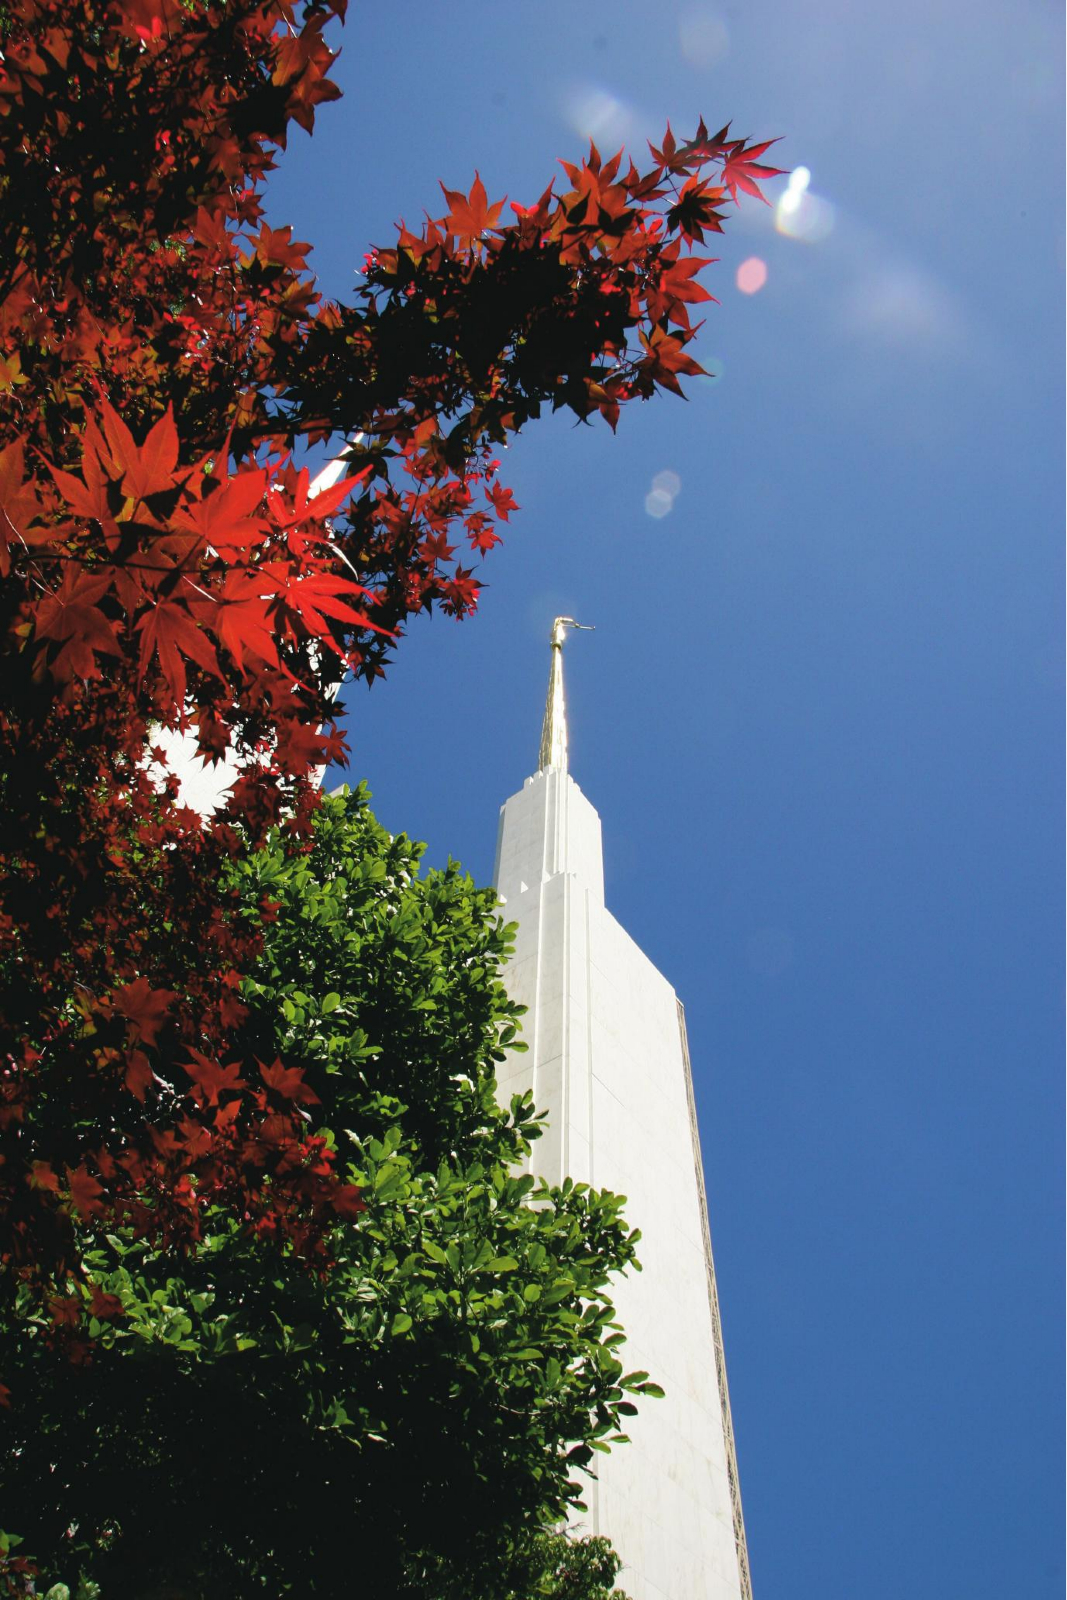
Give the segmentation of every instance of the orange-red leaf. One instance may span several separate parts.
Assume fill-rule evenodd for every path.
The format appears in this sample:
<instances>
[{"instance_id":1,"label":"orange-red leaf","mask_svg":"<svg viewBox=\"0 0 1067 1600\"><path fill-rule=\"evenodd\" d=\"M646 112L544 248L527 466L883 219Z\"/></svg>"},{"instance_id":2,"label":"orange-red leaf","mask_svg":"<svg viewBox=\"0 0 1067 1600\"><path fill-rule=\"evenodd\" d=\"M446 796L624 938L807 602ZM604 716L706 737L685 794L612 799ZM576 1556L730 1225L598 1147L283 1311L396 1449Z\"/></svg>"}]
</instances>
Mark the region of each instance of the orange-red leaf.
<instances>
[{"instance_id":1,"label":"orange-red leaf","mask_svg":"<svg viewBox=\"0 0 1067 1600\"><path fill-rule=\"evenodd\" d=\"M338 1191L332 1198L332 1203L337 1214L346 1220L355 1220L366 1208L358 1185L346 1185Z\"/></svg>"},{"instance_id":2,"label":"orange-red leaf","mask_svg":"<svg viewBox=\"0 0 1067 1600\"><path fill-rule=\"evenodd\" d=\"M784 169L778 169L768 165L759 164L754 158L763 154L776 140L770 140L746 148L742 142L732 149L723 165L722 182L730 191L732 198L736 202L739 189L769 205L759 186L758 179L780 175Z\"/></svg>"},{"instance_id":3,"label":"orange-red leaf","mask_svg":"<svg viewBox=\"0 0 1067 1600\"><path fill-rule=\"evenodd\" d=\"M131 1028L133 1037L154 1046L159 1031L165 1022L172 1001L177 997L174 991L153 988L146 977L139 977L116 992L112 1002L115 1009L126 1018Z\"/></svg>"},{"instance_id":4,"label":"orange-red leaf","mask_svg":"<svg viewBox=\"0 0 1067 1600\"><path fill-rule=\"evenodd\" d=\"M144 1102L147 1090L153 1079L153 1072L148 1059L141 1050L132 1050L128 1056L124 1074L125 1086L140 1102Z\"/></svg>"},{"instance_id":5,"label":"orange-red leaf","mask_svg":"<svg viewBox=\"0 0 1067 1600\"><path fill-rule=\"evenodd\" d=\"M90 576L73 566L68 566L59 589L45 596L38 605L36 617L36 634L41 639L58 641L63 645L50 667L57 681L67 682L76 675L87 680L101 676L96 654L119 656L121 652L113 624L94 602L107 592L110 581L108 575Z\"/></svg>"},{"instance_id":6,"label":"orange-red leaf","mask_svg":"<svg viewBox=\"0 0 1067 1600\"><path fill-rule=\"evenodd\" d=\"M238 473L213 492L196 501L184 500L172 519L175 525L199 533L207 543L229 560L235 559L261 540L267 524L263 518L253 514L261 504L266 490L267 473L261 469L248 469Z\"/></svg>"},{"instance_id":7,"label":"orange-red leaf","mask_svg":"<svg viewBox=\"0 0 1067 1600\"><path fill-rule=\"evenodd\" d=\"M84 1163L75 1170L66 1168L71 1202L83 1216L91 1216L104 1210L98 1199L104 1192L102 1187L96 1179L92 1177Z\"/></svg>"},{"instance_id":8,"label":"orange-red leaf","mask_svg":"<svg viewBox=\"0 0 1067 1600\"><path fill-rule=\"evenodd\" d=\"M225 681L214 647L207 633L201 630L193 620L186 606L179 601L165 601L157 604L144 614L136 626L141 638L139 669L142 675L153 655L157 655L161 672L170 692L173 703L180 707L184 704L186 681L184 658L193 660L211 674Z\"/></svg>"},{"instance_id":9,"label":"orange-red leaf","mask_svg":"<svg viewBox=\"0 0 1067 1600\"><path fill-rule=\"evenodd\" d=\"M112 1319L123 1314L124 1310L123 1304L120 1298L101 1289L99 1285L92 1283L90 1287L90 1314L98 1320L103 1321Z\"/></svg>"},{"instance_id":10,"label":"orange-red leaf","mask_svg":"<svg viewBox=\"0 0 1067 1600\"><path fill-rule=\"evenodd\" d=\"M277 1057L273 1064L267 1065L260 1063L261 1074L267 1086L286 1099L296 1103L311 1104L320 1104L319 1098L304 1082L303 1070L298 1067L285 1067Z\"/></svg>"},{"instance_id":11,"label":"orange-red leaf","mask_svg":"<svg viewBox=\"0 0 1067 1600\"><path fill-rule=\"evenodd\" d=\"M496 227L505 201L501 200L490 205L480 175L476 172L474 183L468 197L461 192L448 190L442 183L441 187L449 206L449 213L441 222L448 232L456 237L461 245L467 246L476 241L486 232Z\"/></svg>"},{"instance_id":12,"label":"orange-red leaf","mask_svg":"<svg viewBox=\"0 0 1067 1600\"><path fill-rule=\"evenodd\" d=\"M192 1097L201 1105L218 1106L220 1093L227 1091L237 1092L246 1087L246 1082L240 1076L240 1064L233 1062L224 1065L194 1049L190 1048L190 1061L184 1063L184 1069L193 1081Z\"/></svg>"}]
</instances>

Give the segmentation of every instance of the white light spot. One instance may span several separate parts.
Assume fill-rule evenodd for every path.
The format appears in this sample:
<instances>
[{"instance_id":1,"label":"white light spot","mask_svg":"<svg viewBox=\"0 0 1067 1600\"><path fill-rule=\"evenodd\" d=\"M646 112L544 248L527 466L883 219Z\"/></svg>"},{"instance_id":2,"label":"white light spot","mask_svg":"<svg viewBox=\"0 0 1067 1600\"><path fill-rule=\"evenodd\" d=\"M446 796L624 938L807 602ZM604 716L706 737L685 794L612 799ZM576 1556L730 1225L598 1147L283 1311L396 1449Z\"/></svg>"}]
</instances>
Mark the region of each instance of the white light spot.
<instances>
[{"instance_id":1,"label":"white light spot","mask_svg":"<svg viewBox=\"0 0 1067 1600\"><path fill-rule=\"evenodd\" d=\"M789 175L786 188L778 203L779 210L787 214L796 211L800 206L802 198L810 183L811 176L810 170L803 166L797 166Z\"/></svg>"},{"instance_id":2,"label":"white light spot","mask_svg":"<svg viewBox=\"0 0 1067 1600\"><path fill-rule=\"evenodd\" d=\"M568 91L564 107L565 118L574 131L583 137L591 139L599 145L615 147L625 144L632 133L634 122L633 114L627 105L607 90L597 85L585 83Z\"/></svg>"},{"instance_id":3,"label":"white light spot","mask_svg":"<svg viewBox=\"0 0 1067 1600\"><path fill-rule=\"evenodd\" d=\"M811 173L807 167L797 166L789 175L787 186L778 199L774 212L776 229L782 235L806 243L819 243L828 236L834 225L834 209L830 202L810 192Z\"/></svg>"},{"instance_id":4,"label":"white light spot","mask_svg":"<svg viewBox=\"0 0 1067 1600\"><path fill-rule=\"evenodd\" d=\"M645 508L647 515L659 520L669 514L673 506L673 496L660 489L654 489L645 497Z\"/></svg>"},{"instance_id":5,"label":"white light spot","mask_svg":"<svg viewBox=\"0 0 1067 1600\"><path fill-rule=\"evenodd\" d=\"M652 481L652 490L664 493L672 499L677 496L681 488L681 480L678 474L670 470L665 470L657 474Z\"/></svg>"}]
</instances>

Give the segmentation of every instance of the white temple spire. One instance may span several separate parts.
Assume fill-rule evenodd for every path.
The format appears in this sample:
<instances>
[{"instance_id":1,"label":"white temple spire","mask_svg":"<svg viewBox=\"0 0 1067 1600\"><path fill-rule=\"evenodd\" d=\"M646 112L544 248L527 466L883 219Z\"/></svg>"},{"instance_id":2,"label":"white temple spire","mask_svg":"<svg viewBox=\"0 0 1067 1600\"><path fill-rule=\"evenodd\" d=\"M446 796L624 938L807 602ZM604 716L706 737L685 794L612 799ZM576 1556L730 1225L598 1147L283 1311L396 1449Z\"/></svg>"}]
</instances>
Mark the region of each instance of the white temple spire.
<instances>
[{"instance_id":1,"label":"white temple spire","mask_svg":"<svg viewBox=\"0 0 1067 1600\"><path fill-rule=\"evenodd\" d=\"M623 1563L618 1584L634 1600L753 1600L684 1015L674 989L605 907L600 818L567 770L567 741L561 655L570 617L553 621L551 670L539 769L502 806L493 883L515 929L514 951L502 974L511 998L525 1008L523 1053L508 1052L498 1068L498 1096L505 1108L515 1094L529 1093L546 1119L526 1168L555 1186L569 1180L626 1196L625 1221L641 1230L643 1271L614 1280L611 1294L627 1341L623 1358L629 1370L648 1371L666 1395L641 1406L626 1428L631 1440L598 1457L596 1476L582 1490L587 1509L571 1515L571 1531L609 1536Z\"/></svg>"},{"instance_id":2,"label":"white temple spire","mask_svg":"<svg viewBox=\"0 0 1067 1600\"><path fill-rule=\"evenodd\" d=\"M567 628L594 632L593 625L583 625L568 617L555 617L550 642L552 654L546 706L541 738L538 771L555 770L566 772L568 765L568 747L563 677L562 651Z\"/></svg>"}]
</instances>

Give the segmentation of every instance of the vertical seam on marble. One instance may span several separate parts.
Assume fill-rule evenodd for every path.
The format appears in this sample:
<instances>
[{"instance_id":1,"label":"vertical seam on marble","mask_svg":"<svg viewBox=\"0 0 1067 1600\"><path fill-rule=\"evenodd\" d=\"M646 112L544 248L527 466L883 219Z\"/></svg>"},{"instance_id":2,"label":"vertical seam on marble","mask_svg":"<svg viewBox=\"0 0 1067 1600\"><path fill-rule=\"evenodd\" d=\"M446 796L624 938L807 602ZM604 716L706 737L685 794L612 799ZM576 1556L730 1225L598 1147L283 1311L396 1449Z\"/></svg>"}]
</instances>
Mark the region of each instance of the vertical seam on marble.
<instances>
[{"instance_id":1,"label":"vertical seam on marble","mask_svg":"<svg viewBox=\"0 0 1067 1600\"><path fill-rule=\"evenodd\" d=\"M681 1000L676 995L676 1003L695 1169L701 1216L708 1294L712 1325L717 1381L720 1402L733 1521L733 1528L739 1575L741 1600L752 1600L751 1576L741 1501L738 1468L729 1396L720 1310L712 1249L709 1219L684 1008Z\"/></svg>"}]
</instances>

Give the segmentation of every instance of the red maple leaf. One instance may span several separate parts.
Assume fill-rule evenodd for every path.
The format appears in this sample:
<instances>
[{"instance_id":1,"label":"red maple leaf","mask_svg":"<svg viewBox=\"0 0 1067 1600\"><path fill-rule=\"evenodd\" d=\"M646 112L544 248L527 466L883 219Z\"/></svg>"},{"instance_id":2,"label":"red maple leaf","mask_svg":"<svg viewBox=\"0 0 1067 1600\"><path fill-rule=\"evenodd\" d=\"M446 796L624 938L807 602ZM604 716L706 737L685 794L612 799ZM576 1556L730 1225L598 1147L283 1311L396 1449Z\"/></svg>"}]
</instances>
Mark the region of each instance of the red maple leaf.
<instances>
[{"instance_id":1,"label":"red maple leaf","mask_svg":"<svg viewBox=\"0 0 1067 1600\"><path fill-rule=\"evenodd\" d=\"M219 1015L223 1025L229 1027L238 1026L246 1020L249 1010L239 998L238 993L241 982L241 975L234 970L223 975L221 980L222 992L219 1002Z\"/></svg>"},{"instance_id":2,"label":"red maple leaf","mask_svg":"<svg viewBox=\"0 0 1067 1600\"><path fill-rule=\"evenodd\" d=\"M98 1197L104 1193L102 1186L92 1176L83 1162L76 1170L66 1168L71 1202L83 1216L91 1216L104 1211Z\"/></svg>"},{"instance_id":3,"label":"red maple leaf","mask_svg":"<svg viewBox=\"0 0 1067 1600\"><path fill-rule=\"evenodd\" d=\"M641 364L660 386L682 396L683 392L677 378L677 374L700 375L704 370L695 360L685 354L682 340L672 335L664 334L661 328L655 328L650 339L641 334L642 341L648 353Z\"/></svg>"},{"instance_id":4,"label":"red maple leaf","mask_svg":"<svg viewBox=\"0 0 1067 1600\"><path fill-rule=\"evenodd\" d=\"M191 1060L183 1064L186 1072L193 1081L192 1097L198 1104L215 1106L219 1105L219 1095L226 1091L238 1092L248 1086L240 1076L240 1063L232 1062L224 1065L190 1047Z\"/></svg>"},{"instance_id":5,"label":"red maple leaf","mask_svg":"<svg viewBox=\"0 0 1067 1600\"><path fill-rule=\"evenodd\" d=\"M153 1079L153 1072L147 1057L139 1050L133 1050L128 1057L124 1073L124 1082L126 1087L140 1102L144 1102L147 1090Z\"/></svg>"},{"instance_id":6,"label":"red maple leaf","mask_svg":"<svg viewBox=\"0 0 1067 1600\"><path fill-rule=\"evenodd\" d=\"M254 581L239 573L230 573L221 597L217 623L219 637L239 669L245 669L247 656L251 655L276 668L281 668L270 605L257 589Z\"/></svg>"},{"instance_id":7,"label":"red maple leaf","mask_svg":"<svg viewBox=\"0 0 1067 1600\"><path fill-rule=\"evenodd\" d=\"M667 213L668 226L679 231L685 239L702 243L705 229L716 232L722 232L723 214L715 208L724 197L725 190L719 186L712 186L709 181L692 176L684 184L676 202Z\"/></svg>"},{"instance_id":8,"label":"red maple leaf","mask_svg":"<svg viewBox=\"0 0 1067 1600\"><path fill-rule=\"evenodd\" d=\"M113 1007L128 1019L131 1030L131 1036L149 1045L155 1045L159 1030L163 1025L172 1001L177 997L176 992L164 989L154 989L146 978L142 976L118 990L112 998Z\"/></svg>"},{"instance_id":9,"label":"red maple leaf","mask_svg":"<svg viewBox=\"0 0 1067 1600\"><path fill-rule=\"evenodd\" d=\"M649 148L656 162L662 167L669 166L675 155L676 149L676 141L668 121L661 147L656 147L648 140Z\"/></svg>"},{"instance_id":10,"label":"red maple leaf","mask_svg":"<svg viewBox=\"0 0 1067 1600\"><path fill-rule=\"evenodd\" d=\"M731 145L722 170L722 183L729 191L736 204L739 189L769 205L759 186L757 179L780 175L784 169L759 164L754 158L763 154L778 139L772 139L746 148L744 141L738 141Z\"/></svg>"},{"instance_id":11,"label":"red maple leaf","mask_svg":"<svg viewBox=\"0 0 1067 1600\"><path fill-rule=\"evenodd\" d=\"M187 1159L197 1160L206 1155L213 1145L215 1136L210 1128L185 1116L178 1125L183 1138L184 1149ZM236 1115L240 1103L236 1100L229 1103L227 1110L232 1109ZM216 1126L222 1113L216 1119Z\"/></svg>"},{"instance_id":12,"label":"red maple leaf","mask_svg":"<svg viewBox=\"0 0 1067 1600\"><path fill-rule=\"evenodd\" d=\"M292 240L292 228L288 225L274 231L264 222L255 241L255 258L265 265L280 266L299 272L306 267L306 255L312 248L309 243Z\"/></svg>"},{"instance_id":13,"label":"red maple leaf","mask_svg":"<svg viewBox=\"0 0 1067 1600\"><path fill-rule=\"evenodd\" d=\"M54 1326L59 1327L73 1327L79 1323L81 1316L81 1303L75 1295L54 1296L49 1303L49 1308Z\"/></svg>"},{"instance_id":14,"label":"red maple leaf","mask_svg":"<svg viewBox=\"0 0 1067 1600\"><path fill-rule=\"evenodd\" d=\"M172 703L179 708L184 705L186 686L185 657L192 660L224 682L224 676L209 635L199 628L191 616L188 607L179 600L158 602L143 615L136 626L141 636L139 669L142 674L153 655L157 655L161 672Z\"/></svg>"},{"instance_id":15,"label":"red maple leaf","mask_svg":"<svg viewBox=\"0 0 1067 1600\"><path fill-rule=\"evenodd\" d=\"M464 616L472 614L477 610L478 598L482 586L479 580L474 577L472 571L457 566L453 577L442 585L444 609L450 614Z\"/></svg>"},{"instance_id":16,"label":"red maple leaf","mask_svg":"<svg viewBox=\"0 0 1067 1600\"><path fill-rule=\"evenodd\" d=\"M110 1320L124 1314L124 1307L121 1298L102 1290L96 1283L91 1283L90 1288L90 1314L100 1321Z\"/></svg>"},{"instance_id":17,"label":"red maple leaf","mask_svg":"<svg viewBox=\"0 0 1067 1600\"><path fill-rule=\"evenodd\" d=\"M510 512L521 509L515 500L512 490L499 483L494 483L491 488L486 488L483 492L492 503L496 515L504 521L509 521Z\"/></svg>"},{"instance_id":18,"label":"red maple leaf","mask_svg":"<svg viewBox=\"0 0 1067 1600\"><path fill-rule=\"evenodd\" d=\"M179 443L171 404L164 415L153 425L141 446L136 446L128 457L119 459L119 464L124 467L122 486L125 493L137 500L171 489L175 486L174 470L177 464Z\"/></svg>"},{"instance_id":19,"label":"red maple leaf","mask_svg":"<svg viewBox=\"0 0 1067 1600\"><path fill-rule=\"evenodd\" d=\"M346 1185L337 1191L332 1197L332 1205L337 1214L346 1220L353 1221L365 1210L365 1206L360 1189L355 1185Z\"/></svg>"},{"instance_id":20,"label":"red maple leaf","mask_svg":"<svg viewBox=\"0 0 1067 1600\"><path fill-rule=\"evenodd\" d=\"M712 297L704 285L690 281L705 266L711 264L707 258L700 258L691 256L677 261L662 272L660 283L661 290L674 298L691 302L711 301Z\"/></svg>"},{"instance_id":21,"label":"red maple leaf","mask_svg":"<svg viewBox=\"0 0 1067 1600\"><path fill-rule=\"evenodd\" d=\"M370 595L366 587L350 580L322 572L312 571L288 583L284 593L285 605L299 616L312 633L319 638L328 638L330 628L323 617L328 616L389 637L395 636L392 631L371 620L365 611L355 609L339 597L345 594Z\"/></svg>"},{"instance_id":22,"label":"red maple leaf","mask_svg":"<svg viewBox=\"0 0 1067 1600\"><path fill-rule=\"evenodd\" d=\"M41 1160L34 1160L31 1165L29 1180L31 1187L58 1194L59 1188L59 1179L49 1163Z\"/></svg>"},{"instance_id":23,"label":"red maple leaf","mask_svg":"<svg viewBox=\"0 0 1067 1600\"><path fill-rule=\"evenodd\" d=\"M323 520L333 514L351 494L367 477L371 469L367 467L355 474L351 475L324 489L310 500L307 496L310 485L308 469L302 469L298 478L292 506L286 507L281 495L276 492L271 495L271 508L280 526L290 528L311 520Z\"/></svg>"},{"instance_id":24,"label":"red maple leaf","mask_svg":"<svg viewBox=\"0 0 1067 1600\"><path fill-rule=\"evenodd\" d=\"M451 191L441 184L442 190L449 205L449 212L446 218L440 220L440 225L449 233L456 236L461 246L468 246L479 240L484 233L496 227L504 204L504 200L488 205L487 193L477 171L474 183L468 197L459 191Z\"/></svg>"},{"instance_id":25,"label":"red maple leaf","mask_svg":"<svg viewBox=\"0 0 1067 1600\"><path fill-rule=\"evenodd\" d=\"M439 561L449 561L454 554L454 547L448 543L446 535L442 533L429 533L421 542L418 547L418 554L427 564L432 565Z\"/></svg>"},{"instance_id":26,"label":"red maple leaf","mask_svg":"<svg viewBox=\"0 0 1067 1600\"><path fill-rule=\"evenodd\" d=\"M273 1064L267 1065L259 1063L261 1074L267 1086L283 1097L296 1103L309 1104L320 1104L319 1098L304 1082L303 1068L297 1067L285 1067L277 1057Z\"/></svg>"},{"instance_id":27,"label":"red maple leaf","mask_svg":"<svg viewBox=\"0 0 1067 1600\"><path fill-rule=\"evenodd\" d=\"M95 603L111 587L108 574L90 576L71 564L66 570L59 589L45 595L37 606L36 631L38 637L60 642L61 648L51 664L51 672L60 683L68 682L75 676L87 680L101 676L96 654L120 656L121 651L113 624Z\"/></svg>"},{"instance_id":28,"label":"red maple leaf","mask_svg":"<svg viewBox=\"0 0 1067 1600\"><path fill-rule=\"evenodd\" d=\"M493 526L491 518L483 512L475 512L465 518L464 522L472 548L476 548L484 555L503 540Z\"/></svg>"},{"instance_id":29,"label":"red maple leaf","mask_svg":"<svg viewBox=\"0 0 1067 1600\"><path fill-rule=\"evenodd\" d=\"M264 501L268 475L264 469L244 468L219 487L206 490L199 500L183 499L173 518L174 525L198 533L202 539L227 560L236 560L252 546L260 543L267 525L263 517L254 514ZM218 480L210 479L208 484L213 485Z\"/></svg>"},{"instance_id":30,"label":"red maple leaf","mask_svg":"<svg viewBox=\"0 0 1067 1600\"><path fill-rule=\"evenodd\" d=\"M9 544L26 544L25 527L38 510L38 499L32 483L27 482L25 476L25 447L22 438L17 438L0 452L0 576L6 576L10 569Z\"/></svg>"},{"instance_id":31,"label":"red maple leaf","mask_svg":"<svg viewBox=\"0 0 1067 1600\"><path fill-rule=\"evenodd\" d=\"M328 760L327 749L330 742L327 735L315 726L300 722L295 717L287 717L284 721L280 721L276 730L276 751L279 764L286 772L299 772L325 764Z\"/></svg>"}]
</instances>

